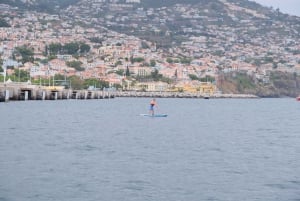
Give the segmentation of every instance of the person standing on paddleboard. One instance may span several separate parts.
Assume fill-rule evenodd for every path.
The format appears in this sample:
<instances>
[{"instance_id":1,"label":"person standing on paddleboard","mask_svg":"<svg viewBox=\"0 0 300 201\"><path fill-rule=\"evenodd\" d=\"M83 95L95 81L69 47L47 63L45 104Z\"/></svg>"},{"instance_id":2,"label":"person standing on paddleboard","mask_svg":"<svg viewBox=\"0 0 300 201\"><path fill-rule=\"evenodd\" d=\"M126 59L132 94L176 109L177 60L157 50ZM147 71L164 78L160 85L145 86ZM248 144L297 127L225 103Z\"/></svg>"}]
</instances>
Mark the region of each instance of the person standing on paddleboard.
<instances>
[{"instance_id":1,"label":"person standing on paddleboard","mask_svg":"<svg viewBox=\"0 0 300 201\"><path fill-rule=\"evenodd\" d=\"M154 114L154 107L157 107L157 104L155 98L151 100L150 103L149 113L153 116Z\"/></svg>"}]
</instances>

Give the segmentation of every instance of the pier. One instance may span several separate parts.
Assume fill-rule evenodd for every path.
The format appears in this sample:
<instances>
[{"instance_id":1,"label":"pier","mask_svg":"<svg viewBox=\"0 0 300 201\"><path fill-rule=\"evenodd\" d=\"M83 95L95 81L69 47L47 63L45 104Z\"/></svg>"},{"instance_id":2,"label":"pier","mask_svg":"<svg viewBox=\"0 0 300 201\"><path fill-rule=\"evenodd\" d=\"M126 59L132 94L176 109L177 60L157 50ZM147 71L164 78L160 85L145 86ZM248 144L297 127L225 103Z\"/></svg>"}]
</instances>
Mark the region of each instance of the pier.
<instances>
[{"instance_id":1,"label":"pier","mask_svg":"<svg viewBox=\"0 0 300 201\"><path fill-rule=\"evenodd\" d=\"M114 98L115 96L114 92L109 91L97 90L82 90L66 89L60 86L53 86L49 87L19 83L0 83L0 102L15 101L41 100L52 100L75 99L101 99Z\"/></svg>"}]
</instances>

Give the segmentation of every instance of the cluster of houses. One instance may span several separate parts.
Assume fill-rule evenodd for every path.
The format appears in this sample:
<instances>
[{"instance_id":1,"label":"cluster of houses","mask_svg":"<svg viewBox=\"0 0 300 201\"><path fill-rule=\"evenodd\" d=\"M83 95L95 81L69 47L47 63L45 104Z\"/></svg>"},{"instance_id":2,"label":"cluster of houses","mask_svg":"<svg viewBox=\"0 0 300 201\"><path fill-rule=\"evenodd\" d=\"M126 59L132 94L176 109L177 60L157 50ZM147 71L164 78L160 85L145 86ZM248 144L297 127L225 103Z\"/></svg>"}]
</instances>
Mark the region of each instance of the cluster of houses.
<instances>
[{"instance_id":1,"label":"cluster of houses","mask_svg":"<svg viewBox=\"0 0 300 201\"><path fill-rule=\"evenodd\" d=\"M0 3L1 17L9 23L11 27L0 27L0 52L2 63L2 67L5 71L4 75L12 75L15 69L24 70L30 72L29 80L43 78L49 79L58 73L67 77L77 76L83 79L93 78L106 81L112 86L119 85L125 90L165 91L180 90L204 93L214 93L218 91L217 87L219 74L235 71L240 71L252 75L266 83L269 81L269 72L274 70L274 65L270 63L264 63L258 67L255 63L247 62L246 55L266 54L266 52L282 52L278 44L263 48L263 44L254 50L252 46L248 46L241 42L236 42L237 38L236 30L231 30L227 27L223 27L221 32L217 26L211 26L211 31L228 38L227 44L218 47L218 36L213 41L216 47L207 47L207 41L213 39L203 36L192 36L179 47L170 48L167 53L161 49L157 48L157 44L142 40L136 37L118 33L101 26L89 27L81 26L64 17L31 11L23 11ZM49 58L45 51L46 47L53 43L67 44L73 42L82 42L88 44L91 48L89 52L83 55L57 54L55 58ZM278 62L276 70L300 73L300 54L281 54L281 58L289 62L282 63ZM13 56L17 47L24 46L30 48L34 51L34 62L21 63ZM163 82L145 81L141 82L131 77L149 77L155 70L171 82ZM190 79L190 75L194 75L199 78L212 77L216 82L202 82ZM71 61L79 61L84 71L79 71L66 64ZM182 56L193 59L188 63L179 62ZM211 54L208 49L225 52L221 55ZM140 62L132 62L132 58L143 58ZM255 38L256 42L262 43L264 38ZM132 0L125 3L141 3L136 0ZM299 40L292 43L299 48ZM190 32L195 30L187 28L183 32ZM125 75L127 68L130 72L130 77ZM264 17L257 13L251 13L257 17ZM227 5L232 10L240 8ZM143 14L143 10L135 15ZM82 13L78 12L77 19ZM94 3L101 3L101 1L94 1ZM97 43L90 39L97 39ZM186 12L187 18L190 12ZM225 48L230 46L230 50Z\"/></svg>"}]
</instances>

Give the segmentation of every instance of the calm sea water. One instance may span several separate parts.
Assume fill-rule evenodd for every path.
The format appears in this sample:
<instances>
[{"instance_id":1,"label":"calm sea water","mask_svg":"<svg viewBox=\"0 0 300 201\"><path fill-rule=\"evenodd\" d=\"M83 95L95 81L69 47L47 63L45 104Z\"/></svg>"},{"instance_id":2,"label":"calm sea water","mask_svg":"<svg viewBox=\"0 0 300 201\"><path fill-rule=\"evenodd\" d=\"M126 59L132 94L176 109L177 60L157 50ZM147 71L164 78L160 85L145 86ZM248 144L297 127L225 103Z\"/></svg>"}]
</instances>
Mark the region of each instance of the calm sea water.
<instances>
[{"instance_id":1,"label":"calm sea water","mask_svg":"<svg viewBox=\"0 0 300 201\"><path fill-rule=\"evenodd\" d=\"M168 114L168 118L141 117L139 113L147 113L150 99L138 98L117 98L108 100L86 100L9 102L0 104L0 201L198 201L202 200L231 201L300 201L300 103L292 99L209 99L157 99L159 106L158 112Z\"/></svg>"}]
</instances>

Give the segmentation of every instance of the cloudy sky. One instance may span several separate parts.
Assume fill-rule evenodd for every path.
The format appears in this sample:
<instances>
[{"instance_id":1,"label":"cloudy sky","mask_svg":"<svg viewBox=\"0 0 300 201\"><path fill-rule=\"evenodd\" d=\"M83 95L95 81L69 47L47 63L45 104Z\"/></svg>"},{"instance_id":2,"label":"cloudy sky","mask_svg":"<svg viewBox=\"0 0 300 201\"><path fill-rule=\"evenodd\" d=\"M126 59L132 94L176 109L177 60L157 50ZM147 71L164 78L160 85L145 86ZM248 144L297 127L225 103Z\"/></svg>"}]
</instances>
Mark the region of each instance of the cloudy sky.
<instances>
[{"instance_id":1,"label":"cloudy sky","mask_svg":"<svg viewBox=\"0 0 300 201\"><path fill-rule=\"evenodd\" d=\"M279 8L281 12L293 15L296 15L300 17L300 0L251 0L256 2L269 7L272 6L273 6L274 9Z\"/></svg>"}]
</instances>

